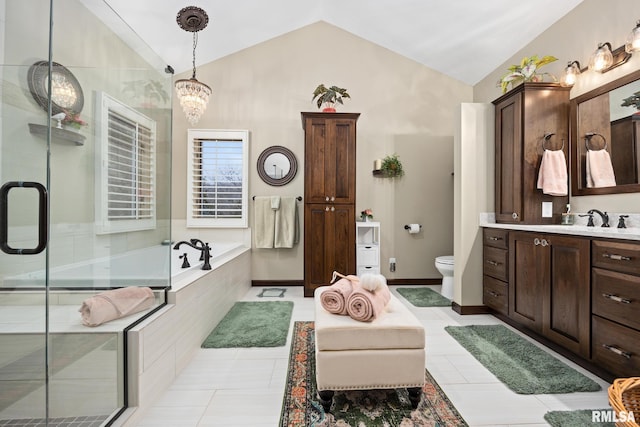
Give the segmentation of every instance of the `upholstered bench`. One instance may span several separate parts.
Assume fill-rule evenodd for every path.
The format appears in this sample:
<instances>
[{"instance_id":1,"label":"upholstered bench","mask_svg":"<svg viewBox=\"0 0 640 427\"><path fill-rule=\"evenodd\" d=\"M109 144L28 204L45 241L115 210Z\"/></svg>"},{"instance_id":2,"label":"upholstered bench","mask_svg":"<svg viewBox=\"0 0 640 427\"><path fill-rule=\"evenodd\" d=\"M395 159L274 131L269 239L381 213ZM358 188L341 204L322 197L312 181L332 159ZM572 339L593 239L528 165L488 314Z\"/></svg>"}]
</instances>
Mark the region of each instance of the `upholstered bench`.
<instances>
[{"instance_id":1,"label":"upholstered bench","mask_svg":"<svg viewBox=\"0 0 640 427\"><path fill-rule=\"evenodd\" d=\"M383 314L371 322L362 322L354 320L350 317L330 313L323 308L320 301L320 295L329 287L319 287L314 292L315 308L316 377L318 396L325 410L329 411L335 390L359 390L407 388L412 406L416 408L420 400L425 377L425 339L424 328L416 317L393 294Z\"/></svg>"}]
</instances>

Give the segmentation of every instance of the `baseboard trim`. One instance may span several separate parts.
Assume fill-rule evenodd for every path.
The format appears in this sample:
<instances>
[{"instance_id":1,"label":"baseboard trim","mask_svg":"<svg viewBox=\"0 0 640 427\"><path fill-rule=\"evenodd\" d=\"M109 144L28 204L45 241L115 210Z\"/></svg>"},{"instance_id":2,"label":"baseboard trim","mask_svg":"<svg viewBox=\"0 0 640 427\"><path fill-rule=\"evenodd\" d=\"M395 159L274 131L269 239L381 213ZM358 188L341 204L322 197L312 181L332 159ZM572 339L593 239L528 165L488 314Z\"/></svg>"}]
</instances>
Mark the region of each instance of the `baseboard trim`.
<instances>
[{"instance_id":1,"label":"baseboard trim","mask_svg":"<svg viewBox=\"0 0 640 427\"><path fill-rule=\"evenodd\" d=\"M488 307L483 305L477 306L462 306L455 302L452 302L452 310L461 315L487 314L493 314L492 310Z\"/></svg>"},{"instance_id":2,"label":"baseboard trim","mask_svg":"<svg viewBox=\"0 0 640 427\"><path fill-rule=\"evenodd\" d=\"M251 280L251 287L267 287L288 286L304 286L304 280Z\"/></svg>"},{"instance_id":3,"label":"baseboard trim","mask_svg":"<svg viewBox=\"0 0 640 427\"><path fill-rule=\"evenodd\" d=\"M423 279L387 279L387 284L390 285L442 285L442 279L429 279L425 278Z\"/></svg>"}]
</instances>

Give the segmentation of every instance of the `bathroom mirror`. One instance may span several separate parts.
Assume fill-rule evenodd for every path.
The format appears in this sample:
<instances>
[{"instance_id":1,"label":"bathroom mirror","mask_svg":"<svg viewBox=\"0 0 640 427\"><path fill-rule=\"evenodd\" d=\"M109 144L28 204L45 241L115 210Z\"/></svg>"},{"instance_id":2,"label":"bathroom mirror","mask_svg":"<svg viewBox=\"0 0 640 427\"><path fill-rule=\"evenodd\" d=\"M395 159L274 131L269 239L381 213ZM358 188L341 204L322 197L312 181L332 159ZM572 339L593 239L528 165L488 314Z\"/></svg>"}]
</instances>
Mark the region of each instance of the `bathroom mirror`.
<instances>
[{"instance_id":1,"label":"bathroom mirror","mask_svg":"<svg viewBox=\"0 0 640 427\"><path fill-rule=\"evenodd\" d=\"M577 97L571 100L571 163L572 195L589 195L640 192L640 104L637 108L630 98L640 91L640 69L630 74ZM596 177L609 175L609 178L600 180ZM607 174L606 170L613 171L613 176ZM622 104L632 104L627 107ZM602 150L606 150L607 155Z\"/></svg>"},{"instance_id":2,"label":"bathroom mirror","mask_svg":"<svg viewBox=\"0 0 640 427\"><path fill-rule=\"evenodd\" d=\"M297 172L297 162L294 154L288 149L282 146L271 146L263 151L260 155L257 162L257 170L259 175L264 182L273 186L281 186L290 182L295 176Z\"/></svg>"}]
</instances>

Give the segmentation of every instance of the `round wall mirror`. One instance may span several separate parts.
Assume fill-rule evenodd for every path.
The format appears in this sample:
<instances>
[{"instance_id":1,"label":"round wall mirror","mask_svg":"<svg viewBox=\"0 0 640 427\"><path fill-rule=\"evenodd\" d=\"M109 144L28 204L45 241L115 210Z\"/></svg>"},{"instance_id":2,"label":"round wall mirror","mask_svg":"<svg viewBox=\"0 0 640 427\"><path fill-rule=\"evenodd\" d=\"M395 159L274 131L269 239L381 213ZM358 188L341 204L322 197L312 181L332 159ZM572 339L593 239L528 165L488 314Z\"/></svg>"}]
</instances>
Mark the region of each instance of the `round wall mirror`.
<instances>
[{"instance_id":1,"label":"round wall mirror","mask_svg":"<svg viewBox=\"0 0 640 427\"><path fill-rule=\"evenodd\" d=\"M295 176L297 172L297 162L294 154L288 149L282 146L271 146L263 151L260 155L257 162L257 170L259 175L264 182L273 186L281 186L290 182Z\"/></svg>"},{"instance_id":2,"label":"round wall mirror","mask_svg":"<svg viewBox=\"0 0 640 427\"><path fill-rule=\"evenodd\" d=\"M80 84L73 74L65 67L55 62L52 62L51 81L52 91L51 89L52 114L57 114L61 112L79 114L82 110L84 103L83 93ZM48 61L38 61L31 66L28 71L28 83L31 94L37 103L46 111L48 111L49 73Z\"/></svg>"}]
</instances>

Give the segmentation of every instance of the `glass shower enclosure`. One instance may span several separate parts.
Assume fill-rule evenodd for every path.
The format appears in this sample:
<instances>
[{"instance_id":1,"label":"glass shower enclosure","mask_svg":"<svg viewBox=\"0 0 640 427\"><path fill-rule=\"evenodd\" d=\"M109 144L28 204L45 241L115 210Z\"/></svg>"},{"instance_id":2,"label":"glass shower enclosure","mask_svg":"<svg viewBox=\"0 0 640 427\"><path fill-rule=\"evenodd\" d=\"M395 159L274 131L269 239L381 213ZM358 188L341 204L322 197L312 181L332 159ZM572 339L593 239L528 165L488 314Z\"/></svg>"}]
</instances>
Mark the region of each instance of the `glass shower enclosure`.
<instances>
[{"instance_id":1,"label":"glass shower enclosure","mask_svg":"<svg viewBox=\"0 0 640 427\"><path fill-rule=\"evenodd\" d=\"M23 425L109 425L127 405L127 372L126 329L165 302L165 291L170 285L170 245L171 75L164 71L166 66L102 0L0 0L0 287L0 424ZM94 326L84 325L79 310L83 302L97 295L128 287L150 288L155 296L152 308ZM67 424L75 419L87 424Z\"/></svg>"}]
</instances>

